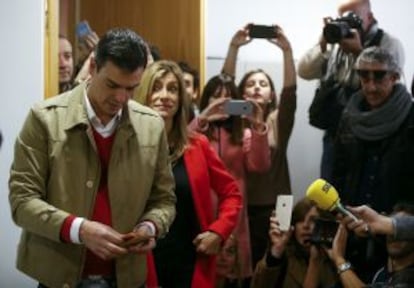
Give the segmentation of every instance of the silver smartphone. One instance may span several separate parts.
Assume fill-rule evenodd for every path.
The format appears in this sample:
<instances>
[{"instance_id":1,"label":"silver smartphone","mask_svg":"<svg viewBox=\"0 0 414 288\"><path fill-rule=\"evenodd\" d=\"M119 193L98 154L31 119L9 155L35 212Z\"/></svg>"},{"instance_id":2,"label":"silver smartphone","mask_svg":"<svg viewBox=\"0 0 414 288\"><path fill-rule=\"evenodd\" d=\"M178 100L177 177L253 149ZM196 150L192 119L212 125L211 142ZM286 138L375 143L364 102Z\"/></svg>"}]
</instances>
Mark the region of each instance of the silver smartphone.
<instances>
[{"instance_id":1,"label":"silver smartphone","mask_svg":"<svg viewBox=\"0 0 414 288\"><path fill-rule=\"evenodd\" d=\"M252 115L253 111L253 105L251 102L244 100L230 100L225 103L224 104L224 111L226 114L233 115Z\"/></svg>"},{"instance_id":2,"label":"silver smartphone","mask_svg":"<svg viewBox=\"0 0 414 288\"><path fill-rule=\"evenodd\" d=\"M281 231L286 231L290 230L293 205L293 195L278 195L276 205L276 217L279 223L279 227Z\"/></svg>"}]
</instances>

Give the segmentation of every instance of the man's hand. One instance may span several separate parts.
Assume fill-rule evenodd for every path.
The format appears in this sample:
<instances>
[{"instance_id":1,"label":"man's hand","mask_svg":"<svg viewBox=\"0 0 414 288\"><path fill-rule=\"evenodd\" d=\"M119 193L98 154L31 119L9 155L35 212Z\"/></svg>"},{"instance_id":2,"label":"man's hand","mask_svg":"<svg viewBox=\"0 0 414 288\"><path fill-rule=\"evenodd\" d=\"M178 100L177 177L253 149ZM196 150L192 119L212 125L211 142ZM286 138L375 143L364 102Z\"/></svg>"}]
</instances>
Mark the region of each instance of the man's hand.
<instances>
[{"instance_id":1,"label":"man's hand","mask_svg":"<svg viewBox=\"0 0 414 288\"><path fill-rule=\"evenodd\" d=\"M351 37L346 37L342 39L339 43L340 46L343 51L347 53L351 53L357 56L360 54L363 49L359 33L356 29L351 29L350 31L352 35Z\"/></svg>"},{"instance_id":2,"label":"man's hand","mask_svg":"<svg viewBox=\"0 0 414 288\"><path fill-rule=\"evenodd\" d=\"M199 253L203 253L209 255L211 255L218 254L220 250L221 246L222 240L221 236L214 232L210 231L206 231L197 235L195 239L194 238L193 243L196 247L196 251Z\"/></svg>"},{"instance_id":3,"label":"man's hand","mask_svg":"<svg viewBox=\"0 0 414 288\"><path fill-rule=\"evenodd\" d=\"M337 231L332 244L332 248L330 249L325 249L329 257L332 261L337 266L345 262L345 254L347 241L348 237L348 233L345 226L342 224L340 224Z\"/></svg>"},{"instance_id":4,"label":"man's hand","mask_svg":"<svg viewBox=\"0 0 414 288\"><path fill-rule=\"evenodd\" d=\"M101 258L105 260L113 259L126 254L128 251L126 248L122 247L123 239L123 235L119 233L110 227L101 223L87 220L84 220L80 227L79 235L81 240L85 245L89 249L95 254Z\"/></svg>"},{"instance_id":5,"label":"man's hand","mask_svg":"<svg viewBox=\"0 0 414 288\"><path fill-rule=\"evenodd\" d=\"M376 234L384 234L389 235L393 234L394 229L391 218L384 215L378 213L374 210L366 205L355 207L347 207L352 213L358 217L362 221L351 221L345 218L345 222L349 230L353 230L357 234L363 234L363 232L367 233L368 232Z\"/></svg>"},{"instance_id":6,"label":"man's hand","mask_svg":"<svg viewBox=\"0 0 414 288\"><path fill-rule=\"evenodd\" d=\"M128 251L134 253L146 253L152 250L156 246L155 237L152 230L146 225L141 224L136 227L132 232L125 235L123 237L125 247L127 247Z\"/></svg>"}]
</instances>

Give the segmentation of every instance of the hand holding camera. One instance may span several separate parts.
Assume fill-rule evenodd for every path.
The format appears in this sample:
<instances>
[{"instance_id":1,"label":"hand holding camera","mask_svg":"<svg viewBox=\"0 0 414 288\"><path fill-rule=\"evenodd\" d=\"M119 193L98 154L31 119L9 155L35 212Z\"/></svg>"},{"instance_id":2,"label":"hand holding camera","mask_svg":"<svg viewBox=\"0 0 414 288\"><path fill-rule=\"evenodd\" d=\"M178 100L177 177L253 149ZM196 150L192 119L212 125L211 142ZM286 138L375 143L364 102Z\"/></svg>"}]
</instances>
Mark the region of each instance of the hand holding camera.
<instances>
[{"instance_id":1,"label":"hand holding camera","mask_svg":"<svg viewBox=\"0 0 414 288\"><path fill-rule=\"evenodd\" d=\"M315 223L310 240L312 244L320 247L321 246L329 248L331 248L336 234L339 226L339 224L337 221L323 218L316 218Z\"/></svg>"},{"instance_id":2,"label":"hand holding camera","mask_svg":"<svg viewBox=\"0 0 414 288\"><path fill-rule=\"evenodd\" d=\"M348 232L346 228L346 227L341 224L338 227L338 228L332 243L332 248L328 249L324 249L329 257L335 264L337 266L345 262L345 257L346 247L348 236Z\"/></svg>"},{"instance_id":3,"label":"hand holding camera","mask_svg":"<svg viewBox=\"0 0 414 288\"><path fill-rule=\"evenodd\" d=\"M351 53L355 55L356 56L358 56L364 48L363 48L359 32L355 29L351 29L350 31L351 35L350 37L344 38L339 42L339 46L340 45L342 50L347 53Z\"/></svg>"},{"instance_id":4,"label":"hand holding camera","mask_svg":"<svg viewBox=\"0 0 414 288\"><path fill-rule=\"evenodd\" d=\"M325 19L326 23L323 31L323 35L327 43L333 44L338 43L345 38L351 38L354 36L350 29L354 29L360 32L362 31L362 19L352 11L348 11L350 12L345 12L342 16L336 19L328 18Z\"/></svg>"}]
</instances>

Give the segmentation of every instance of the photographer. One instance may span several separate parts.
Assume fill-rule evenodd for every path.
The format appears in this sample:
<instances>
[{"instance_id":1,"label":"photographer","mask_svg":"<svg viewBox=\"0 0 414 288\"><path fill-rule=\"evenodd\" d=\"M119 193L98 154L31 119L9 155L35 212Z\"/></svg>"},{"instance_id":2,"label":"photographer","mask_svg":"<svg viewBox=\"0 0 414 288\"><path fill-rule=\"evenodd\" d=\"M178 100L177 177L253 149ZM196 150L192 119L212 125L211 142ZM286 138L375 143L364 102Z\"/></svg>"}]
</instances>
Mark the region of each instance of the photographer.
<instances>
[{"instance_id":1,"label":"photographer","mask_svg":"<svg viewBox=\"0 0 414 288\"><path fill-rule=\"evenodd\" d=\"M299 76L306 80L320 79L320 86L316 93L309 111L310 124L325 131L323 142L323 152L321 164L321 177L330 181L333 156L333 140L336 134L337 127L342 110L351 95L359 89L359 81L352 68L355 60L363 49L370 46L379 46L390 52L396 60L402 72L404 63L404 52L400 41L378 27L378 23L374 17L369 0L345 0L338 8L339 18L335 20L329 17L324 19L325 27L317 45L313 47L299 60L298 69ZM327 40L338 43L328 44ZM342 31L338 36L334 31Z\"/></svg>"},{"instance_id":2,"label":"photographer","mask_svg":"<svg viewBox=\"0 0 414 288\"><path fill-rule=\"evenodd\" d=\"M290 288L315 287L332 287L338 280L335 266L330 261L323 251L311 244L312 234L314 227L315 219L321 216L321 212L307 199L303 197L294 207L292 214L292 226L290 231L280 231L277 217L271 217L270 222L269 235L271 244L263 259L258 263L252 281L251 288L272 287Z\"/></svg>"}]
</instances>

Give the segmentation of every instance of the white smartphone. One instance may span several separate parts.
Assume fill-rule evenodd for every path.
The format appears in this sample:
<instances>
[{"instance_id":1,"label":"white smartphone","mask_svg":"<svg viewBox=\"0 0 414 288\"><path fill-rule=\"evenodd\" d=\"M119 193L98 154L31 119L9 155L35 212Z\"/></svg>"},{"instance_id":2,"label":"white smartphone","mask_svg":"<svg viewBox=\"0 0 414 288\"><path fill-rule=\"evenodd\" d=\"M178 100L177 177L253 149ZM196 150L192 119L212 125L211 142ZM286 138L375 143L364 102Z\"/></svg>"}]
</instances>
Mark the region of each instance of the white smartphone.
<instances>
[{"instance_id":1,"label":"white smartphone","mask_svg":"<svg viewBox=\"0 0 414 288\"><path fill-rule=\"evenodd\" d=\"M276 205L276 217L279 223L279 227L281 231L286 231L290 230L293 205L293 195L278 195Z\"/></svg>"},{"instance_id":2,"label":"white smartphone","mask_svg":"<svg viewBox=\"0 0 414 288\"><path fill-rule=\"evenodd\" d=\"M253 105L251 102L243 100L230 100L225 103L224 104L224 111L226 114L233 115L251 115L253 111Z\"/></svg>"}]
</instances>

